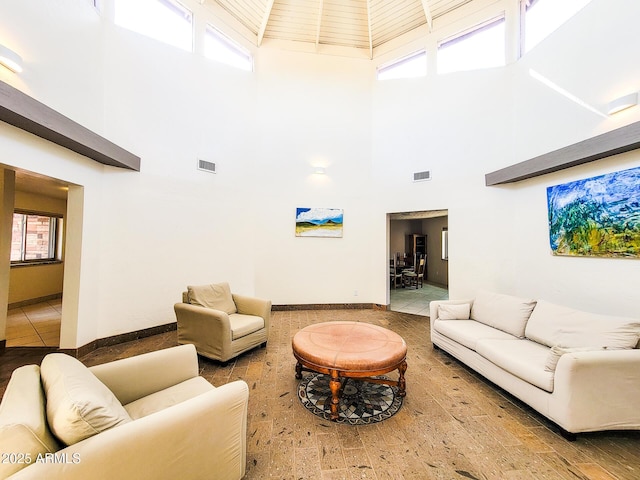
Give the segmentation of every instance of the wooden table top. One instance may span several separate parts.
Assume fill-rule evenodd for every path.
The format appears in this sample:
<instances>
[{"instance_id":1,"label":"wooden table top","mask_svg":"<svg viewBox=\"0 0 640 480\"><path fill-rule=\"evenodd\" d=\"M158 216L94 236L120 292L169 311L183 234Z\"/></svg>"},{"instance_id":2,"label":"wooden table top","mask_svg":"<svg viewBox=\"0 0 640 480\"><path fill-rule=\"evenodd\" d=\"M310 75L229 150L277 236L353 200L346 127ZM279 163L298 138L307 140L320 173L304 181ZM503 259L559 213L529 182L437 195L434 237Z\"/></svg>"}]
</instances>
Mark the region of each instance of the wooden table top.
<instances>
[{"instance_id":1,"label":"wooden table top","mask_svg":"<svg viewBox=\"0 0 640 480\"><path fill-rule=\"evenodd\" d=\"M379 326L366 323L343 321L334 321L310 325L297 332L292 341L293 350L295 355L306 362L319 366L350 373L361 372L374 372L396 366L404 361L407 351L405 340L394 332Z\"/></svg>"}]
</instances>

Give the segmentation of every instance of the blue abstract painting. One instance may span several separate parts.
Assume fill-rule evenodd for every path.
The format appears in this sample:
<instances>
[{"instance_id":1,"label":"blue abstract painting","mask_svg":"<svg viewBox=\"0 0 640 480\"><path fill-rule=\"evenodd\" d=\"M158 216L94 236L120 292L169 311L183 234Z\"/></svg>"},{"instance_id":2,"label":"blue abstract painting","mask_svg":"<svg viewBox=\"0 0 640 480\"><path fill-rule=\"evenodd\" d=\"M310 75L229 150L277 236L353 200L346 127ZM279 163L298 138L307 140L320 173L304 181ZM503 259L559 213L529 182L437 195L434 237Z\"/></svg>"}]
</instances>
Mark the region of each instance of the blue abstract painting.
<instances>
[{"instance_id":1,"label":"blue abstract painting","mask_svg":"<svg viewBox=\"0 0 640 480\"><path fill-rule=\"evenodd\" d=\"M551 251L555 255L640 258L640 167L620 171L547 188L548 215Z\"/></svg>"},{"instance_id":2,"label":"blue abstract painting","mask_svg":"<svg viewBox=\"0 0 640 480\"><path fill-rule=\"evenodd\" d=\"M342 237L343 231L343 209L321 208L296 208L296 236L303 237L308 237L312 236L319 237Z\"/></svg>"}]
</instances>

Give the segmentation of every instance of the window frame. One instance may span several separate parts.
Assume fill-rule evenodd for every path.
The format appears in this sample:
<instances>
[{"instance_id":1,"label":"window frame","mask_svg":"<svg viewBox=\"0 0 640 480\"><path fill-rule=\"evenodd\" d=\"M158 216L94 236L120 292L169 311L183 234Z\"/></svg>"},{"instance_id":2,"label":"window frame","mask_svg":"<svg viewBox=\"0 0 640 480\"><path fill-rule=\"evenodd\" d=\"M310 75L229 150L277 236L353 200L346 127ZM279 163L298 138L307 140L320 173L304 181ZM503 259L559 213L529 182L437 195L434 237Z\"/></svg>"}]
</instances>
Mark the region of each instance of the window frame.
<instances>
[{"instance_id":1,"label":"window frame","mask_svg":"<svg viewBox=\"0 0 640 480\"><path fill-rule=\"evenodd\" d=\"M19 266L58 263L62 263L62 251L61 247L63 242L62 236L63 232L63 223L64 219L63 215L47 212L19 209L15 209L12 216L12 233L13 231L14 219L15 215L21 215L24 217L35 216L50 218L48 248L48 258L26 259L27 253L26 243L27 241L27 226L28 222L23 222L23 226L21 236L21 251L19 260L10 260L10 267Z\"/></svg>"}]
</instances>

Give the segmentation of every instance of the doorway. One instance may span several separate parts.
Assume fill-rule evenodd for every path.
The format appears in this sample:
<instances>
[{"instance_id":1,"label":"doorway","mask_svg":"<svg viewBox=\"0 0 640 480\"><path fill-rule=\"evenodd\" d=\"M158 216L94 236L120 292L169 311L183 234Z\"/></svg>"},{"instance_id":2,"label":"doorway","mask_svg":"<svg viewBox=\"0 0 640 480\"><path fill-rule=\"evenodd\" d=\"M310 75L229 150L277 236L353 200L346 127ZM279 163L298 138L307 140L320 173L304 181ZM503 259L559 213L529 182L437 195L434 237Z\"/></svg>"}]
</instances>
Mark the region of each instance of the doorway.
<instances>
[{"instance_id":1,"label":"doorway","mask_svg":"<svg viewBox=\"0 0 640 480\"><path fill-rule=\"evenodd\" d=\"M424 254L425 264L422 282L408 284L406 276L400 278L400 282L390 274L388 282L388 303L392 311L407 313L424 316L429 316L429 305L431 301L448 299L448 210L433 210L393 213L388 213L388 248L387 257L390 263L391 270L391 260L401 258L405 260L409 268L415 268L413 264L419 264L418 259ZM396 273L402 274L403 267L402 260L396 262ZM424 237L424 249L416 246L416 237L421 242Z\"/></svg>"},{"instance_id":2,"label":"doorway","mask_svg":"<svg viewBox=\"0 0 640 480\"><path fill-rule=\"evenodd\" d=\"M2 228L12 232L11 241L6 324L5 331L6 347L59 347L62 318L62 303L64 268L65 220L68 198L68 185L61 181L24 170L14 170L15 180L12 186L4 185L8 189L13 190L13 214L3 217Z\"/></svg>"}]
</instances>

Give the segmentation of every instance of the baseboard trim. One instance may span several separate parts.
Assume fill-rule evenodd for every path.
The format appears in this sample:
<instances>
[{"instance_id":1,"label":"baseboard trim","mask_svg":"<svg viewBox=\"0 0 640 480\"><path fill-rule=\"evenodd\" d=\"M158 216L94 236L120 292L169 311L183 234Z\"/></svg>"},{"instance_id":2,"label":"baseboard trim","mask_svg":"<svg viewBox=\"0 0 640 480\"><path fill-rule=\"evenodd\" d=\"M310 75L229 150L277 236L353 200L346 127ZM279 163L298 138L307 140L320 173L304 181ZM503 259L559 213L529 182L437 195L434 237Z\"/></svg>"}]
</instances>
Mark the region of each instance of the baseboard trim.
<instances>
[{"instance_id":1,"label":"baseboard trim","mask_svg":"<svg viewBox=\"0 0 640 480\"><path fill-rule=\"evenodd\" d=\"M43 347L48 352L59 352L68 354L77 358L87 355L99 348L112 346L176 330L177 328L177 322L165 324L144 329L99 339L93 341L80 347L71 349L64 349L52 347ZM299 304L277 305L272 305L272 311L326 310L359 310L370 309L382 311L389 311L390 306L370 303L340 304L335 304ZM6 340L0 340L0 351L5 349L6 345ZM29 348L31 352L32 350L41 347L11 347L12 349L17 348Z\"/></svg>"},{"instance_id":2,"label":"baseboard trim","mask_svg":"<svg viewBox=\"0 0 640 480\"><path fill-rule=\"evenodd\" d=\"M8 309L20 308L23 307L35 304L54 300L58 300L62 298L62 293L57 293L59 294L54 294L36 298L21 301L12 303L8 305Z\"/></svg>"},{"instance_id":3,"label":"baseboard trim","mask_svg":"<svg viewBox=\"0 0 640 480\"><path fill-rule=\"evenodd\" d=\"M99 348L112 346L164 333L177 330L177 322L171 323L152 327L140 330L103 338L95 340L78 348L72 349L58 349L59 352L65 353L73 356L77 358L85 356Z\"/></svg>"},{"instance_id":4,"label":"baseboard trim","mask_svg":"<svg viewBox=\"0 0 640 480\"><path fill-rule=\"evenodd\" d=\"M353 309L376 309L380 305L369 303L356 303L352 304L298 304L276 305L272 305L272 311L287 311L310 310L330 310Z\"/></svg>"}]
</instances>

